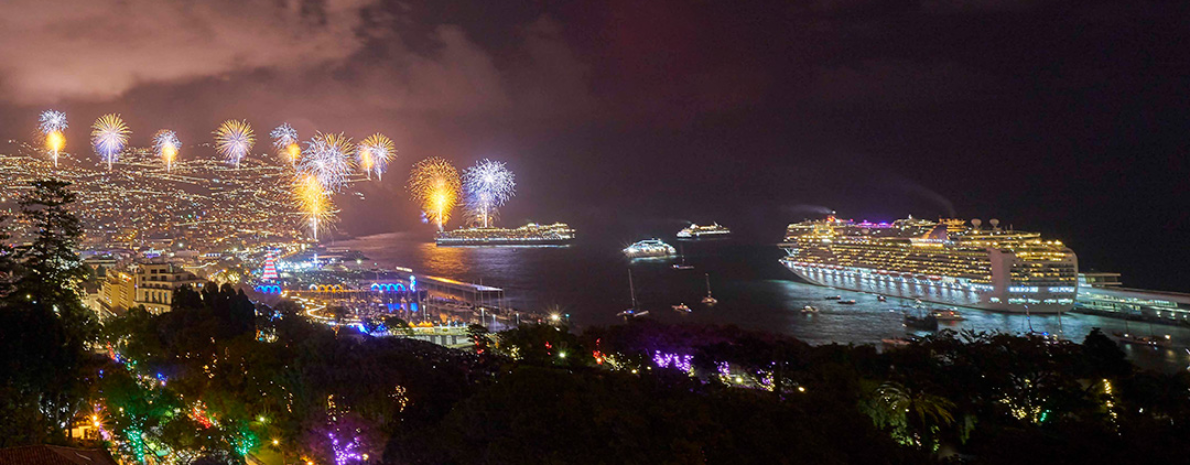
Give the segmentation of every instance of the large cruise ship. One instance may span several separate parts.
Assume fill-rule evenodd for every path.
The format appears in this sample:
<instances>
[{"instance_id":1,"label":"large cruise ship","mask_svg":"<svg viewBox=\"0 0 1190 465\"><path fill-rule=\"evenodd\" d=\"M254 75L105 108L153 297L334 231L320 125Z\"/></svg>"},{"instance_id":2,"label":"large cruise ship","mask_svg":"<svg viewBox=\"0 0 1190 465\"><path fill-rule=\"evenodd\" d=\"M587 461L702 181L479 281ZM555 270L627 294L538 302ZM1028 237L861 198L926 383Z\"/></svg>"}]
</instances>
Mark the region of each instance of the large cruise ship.
<instances>
[{"instance_id":1,"label":"large cruise ship","mask_svg":"<svg viewBox=\"0 0 1190 465\"><path fill-rule=\"evenodd\" d=\"M532 223L515 229L473 227L441 232L436 238L436 245L445 247L454 246L470 246L474 247L493 246L552 246L567 245L575 238L575 231L564 223L556 223L549 225L540 225Z\"/></svg>"},{"instance_id":2,"label":"large cruise ship","mask_svg":"<svg viewBox=\"0 0 1190 465\"><path fill-rule=\"evenodd\" d=\"M934 221L910 218L888 223L873 223L831 218L789 224L782 248L788 253L780 262L801 278L813 284L909 299L1012 313L1056 313L1069 311L1073 307L1078 287L1077 255L1059 241L1042 239L1039 233L1001 229L996 219L989 221L991 229L981 228L981 221L946 220Z\"/></svg>"}]
</instances>

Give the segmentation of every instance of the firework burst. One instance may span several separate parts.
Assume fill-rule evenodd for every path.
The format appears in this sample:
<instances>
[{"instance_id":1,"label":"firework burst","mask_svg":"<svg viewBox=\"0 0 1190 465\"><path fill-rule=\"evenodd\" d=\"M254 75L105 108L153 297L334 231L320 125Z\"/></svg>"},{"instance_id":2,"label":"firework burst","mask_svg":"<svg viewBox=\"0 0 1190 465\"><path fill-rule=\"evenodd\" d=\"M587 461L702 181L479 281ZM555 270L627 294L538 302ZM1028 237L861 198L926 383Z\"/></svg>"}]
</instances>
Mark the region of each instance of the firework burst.
<instances>
[{"instance_id":1,"label":"firework burst","mask_svg":"<svg viewBox=\"0 0 1190 465\"><path fill-rule=\"evenodd\" d=\"M376 133L361 142L358 152L358 158L359 168L366 172L370 180L371 173L375 172L378 180L382 180L382 175L386 171L388 164L395 155L396 151L392 140L380 133Z\"/></svg>"},{"instance_id":2,"label":"firework burst","mask_svg":"<svg viewBox=\"0 0 1190 465\"><path fill-rule=\"evenodd\" d=\"M108 114L100 117L92 126L92 141L94 149L108 165L109 172L128 140L131 132L120 116L116 114Z\"/></svg>"},{"instance_id":3,"label":"firework burst","mask_svg":"<svg viewBox=\"0 0 1190 465\"><path fill-rule=\"evenodd\" d=\"M515 194L515 182L513 173L505 168L504 162L497 162L484 159L465 171L463 177L463 187L465 194L465 202L468 215L482 220L484 228L489 227L489 220L495 209L501 206Z\"/></svg>"},{"instance_id":4,"label":"firework burst","mask_svg":"<svg viewBox=\"0 0 1190 465\"><path fill-rule=\"evenodd\" d=\"M355 153L355 147L351 139L341 134L330 134L316 133L313 139L306 143L306 149L302 154L302 161L298 167L299 172L314 175L327 192L337 192L344 186L348 175L352 169L350 162Z\"/></svg>"},{"instance_id":5,"label":"firework burst","mask_svg":"<svg viewBox=\"0 0 1190 465\"><path fill-rule=\"evenodd\" d=\"M457 203L460 189L460 179L457 169L448 162L440 158L432 157L419 162L413 167L407 186L413 199L422 206L423 213L427 219L436 223L439 231L443 231L443 225L449 220L452 210Z\"/></svg>"},{"instance_id":6,"label":"firework burst","mask_svg":"<svg viewBox=\"0 0 1190 465\"><path fill-rule=\"evenodd\" d=\"M227 120L214 132L216 143L216 150L230 162L238 168L240 163L250 152L255 142L255 137L251 126L247 121Z\"/></svg>"},{"instance_id":7,"label":"firework burst","mask_svg":"<svg viewBox=\"0 0 1190 465\"><path fill-rule=\"evenodd\" d=\"M65 112L54 110L46 110L40 114L39 121L39 128L43 134L47 135L56 132L60 132L68 128L67 118Z\"/></svg>"},{"instance_id":8,"label":"firework burst","mask_svg":"<svg viewBox=\"0 0 1190 465\"><path fill-rule=\"evenodd\" d=\"M270 135L273 139L273 145L281 156L290 161L293 166L296 167L301 154L297 131L287 123L283 123L272 131Z\"/></svg>"},{"instance_id":9,"label":"firework burst","mask_svg":"<svg viewBox=\"0 0 1190 465\"><path fill-rule=\"evenodd\" d=\"M317 241L319 230L330 224L334 219L334 212L329 193L315 175L308 173L301 173L295 178L292 188L292 197L302 215L304 221L307 225L314 240Z\"/></svg>"},{"instance_id":10,"label":"firework burst","mask_svg":"<svg viewBox=\"0 0 1190 465\"><path fill-rule=\"evenodd\" d=\"M159 130L154 137L154 148L156 152L165 164L167 172L171 170L173 162L175 161L181 144L175 132L170 130Z\"/></svg>"}]
</instances>

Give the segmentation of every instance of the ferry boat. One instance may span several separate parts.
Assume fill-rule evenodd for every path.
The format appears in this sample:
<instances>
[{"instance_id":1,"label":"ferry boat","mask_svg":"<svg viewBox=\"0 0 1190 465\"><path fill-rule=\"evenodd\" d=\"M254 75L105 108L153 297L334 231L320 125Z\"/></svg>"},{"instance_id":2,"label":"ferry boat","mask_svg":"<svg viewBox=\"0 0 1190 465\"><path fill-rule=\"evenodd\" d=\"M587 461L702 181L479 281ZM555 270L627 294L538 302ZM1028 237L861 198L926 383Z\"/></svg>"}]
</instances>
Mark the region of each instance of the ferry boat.
<instances>
[{"instance_id":1,"label":"ferry boat","mask_svg":"<svg viewBox=\"0 0 1190 465\"><path fill-rule=\"evenodd\" d=\"M679 231L676 236L683 239L709 237L725 237L731 234L730 229L715 223L706 226L702 226L692 223L691 225Z\"/></svg>"},{"instance_id":2,"label":"ferry boat","mask_svg":"<svg viewBox=\"0 0 1190 465\"><path fill-rule=\"evenodd\" d=\"M1059 241L1043 239L1039 233L1000 228L997 220L990 220L991 229L984 229L980 220L947 219L936 221L909 218L887 223L856 222L830 217L823 220L812 220L789 225L784 243L779 246L788 254L779 261L800 278L817 285L948 305L1012 313L1054 314L1071 310L1078 288L1077 255Z\"/></svg>"},{"instance_id":3,"label":"ferry boat","mask_svg":"<svg viewBox=\"0 0 1190 465\"><path fill-rule=\"evenodd\" d=\"M460 228L455 230L440 232L436 238L436 245L444 247L466 247L511 246L527 247L536 246L555 246L568 245L575 237L575 231L564 223L556 223L548 225L531 224L513 229L486 227L480 227Z\"/></svg>"},{"instance_id":4,"label":"ferry boat","mask_svg":"<svg viewBox=\"0 0 1190 465\"><path fill-rule=\"evenodd\" d=\"M658 239L647 239L635 243L624 249L623 252L628 258L661 258L673 256L677 253L676 249L670 245Z\"/></svg>"}]
</instances>

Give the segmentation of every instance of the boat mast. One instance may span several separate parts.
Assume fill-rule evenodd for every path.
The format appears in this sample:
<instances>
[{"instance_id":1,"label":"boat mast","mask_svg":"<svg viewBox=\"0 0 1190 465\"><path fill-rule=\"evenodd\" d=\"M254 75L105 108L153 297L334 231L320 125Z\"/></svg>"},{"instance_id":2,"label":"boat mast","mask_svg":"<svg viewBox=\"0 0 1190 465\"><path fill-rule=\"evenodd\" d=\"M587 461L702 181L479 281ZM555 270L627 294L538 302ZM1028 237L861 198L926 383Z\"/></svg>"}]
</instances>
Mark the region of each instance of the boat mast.
<instances>
[{"instance_id":1,"label":"boat mast","mask_svg":"<svg viewBox=\"0 0 1190 465\"><path fill-rule=\"evenodd\" d=\"M709 282L709 273L704 273L705 280L708 293L707 292L708 297L712 296L711 288Z\"/></svg>"},{"instance_id":2,"label":"boat mast","mask_svg":"<svg viewBox=\"0 0 1190 465\"><path fill-rule=\"evenodd\" d=\"M630 292L632 305L632 310L637 311L637 300L635 294L634 286L632 276L631 269L629 269L628 272L630 288Z\"/></svg>"}]
</instances>

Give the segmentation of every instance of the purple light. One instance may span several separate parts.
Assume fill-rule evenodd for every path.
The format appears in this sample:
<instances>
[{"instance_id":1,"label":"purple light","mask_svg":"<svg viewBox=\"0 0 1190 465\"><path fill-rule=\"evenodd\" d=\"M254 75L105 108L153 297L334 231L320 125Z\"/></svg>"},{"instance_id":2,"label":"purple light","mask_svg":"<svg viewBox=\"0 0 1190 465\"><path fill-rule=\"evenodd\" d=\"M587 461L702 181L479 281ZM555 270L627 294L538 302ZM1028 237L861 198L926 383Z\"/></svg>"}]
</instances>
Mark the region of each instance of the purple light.
<instances>
[{"instance_id":1,"label":"purple light","mask_svg":"<svg viewBox=\"0 0 1190 465\"><path fill-rule=\"evenodd\" d=\"M656 350L652 359L659 368L672 368L687 372L692 370L692 355L683 355L663 353Z\"/></svg>"},{"instance_id":2,"label":"purple light","mask_svg":"<svg viewBox=\"0 0 1190 465\"><path fill-rule=\"evenodd\" d=\"M328 433L328 437L332 442L332 449L334 453L336 465L345 465L350 461L363 461L362 455L356 452L360 445L358 437L353 437L351 441L347 443L340 448L340 441L335 437L333 433Z\"/></svg>"},{"instance_id":3,"label":"purple light","mask_svg":"<svg viewBox=\"0 0 1190 465\"><path fill-rule=\"evenodd\" d=\"M729 364L726 362L721 362L717 365L718 373L723 376L730 377L731 373Z\"/></svg>"}]
</instances>

